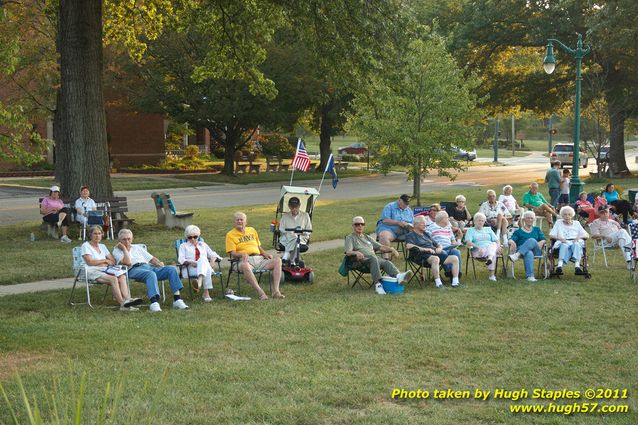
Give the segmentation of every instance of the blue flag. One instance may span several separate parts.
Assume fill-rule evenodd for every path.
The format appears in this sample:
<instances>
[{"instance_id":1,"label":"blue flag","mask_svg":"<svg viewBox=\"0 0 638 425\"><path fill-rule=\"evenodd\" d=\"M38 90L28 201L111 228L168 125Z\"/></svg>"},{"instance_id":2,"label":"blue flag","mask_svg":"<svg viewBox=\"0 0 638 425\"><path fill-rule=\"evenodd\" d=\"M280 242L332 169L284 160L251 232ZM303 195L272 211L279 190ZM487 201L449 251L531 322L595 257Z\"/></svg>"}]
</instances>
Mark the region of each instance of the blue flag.
<instances>
[{"instance_id":1,"label":"blue flag","mask_svg":"<svg viewBox=\"0 0 638 425\"><path fill-rule=\"evenodd\" d=\"M326 169L324 173L327 172L331 174L332 178L332 185L335 190L338 182L338 179L337 174L335 168L335 164L333 155L331 154L327 163Z\"/></svg>"}]
</instances>

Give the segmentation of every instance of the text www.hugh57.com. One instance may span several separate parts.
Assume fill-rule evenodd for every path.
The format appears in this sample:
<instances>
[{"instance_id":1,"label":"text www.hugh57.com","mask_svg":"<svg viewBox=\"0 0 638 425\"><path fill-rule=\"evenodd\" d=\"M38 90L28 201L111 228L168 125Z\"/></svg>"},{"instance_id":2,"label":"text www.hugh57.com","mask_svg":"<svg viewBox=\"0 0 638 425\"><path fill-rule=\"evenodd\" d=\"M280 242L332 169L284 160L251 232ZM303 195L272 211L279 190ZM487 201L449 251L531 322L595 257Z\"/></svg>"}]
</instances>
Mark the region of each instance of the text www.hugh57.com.
<instances>
[{"instance_id":1,"label":"text www.hugh57.com","mask_svg":"<svg viewBox=\"0 0 638 425\"><path fill-rule=\"evenodd\" d=\"M510 413L517 413L525 414L530 413L555 413L567 415L578 413L590 413L594 414L607 413L627 413L629 410L629 406L623 404L617 405L613 404L609 405L605 405L596 403L584 403L562 404L556 404L552 402L546 405L510 405Z\"/></svg>"}]
</instances>

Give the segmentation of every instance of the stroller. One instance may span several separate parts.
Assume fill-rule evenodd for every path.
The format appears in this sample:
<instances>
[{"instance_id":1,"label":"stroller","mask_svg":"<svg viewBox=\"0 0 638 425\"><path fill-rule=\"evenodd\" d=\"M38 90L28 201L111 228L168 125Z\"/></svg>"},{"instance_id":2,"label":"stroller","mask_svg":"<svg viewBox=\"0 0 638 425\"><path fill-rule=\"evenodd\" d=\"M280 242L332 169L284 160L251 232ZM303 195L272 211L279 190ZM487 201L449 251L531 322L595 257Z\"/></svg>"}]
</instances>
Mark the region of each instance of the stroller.
<instances>
[{"instance_id":1,"label":"stroller","mask_svg":"<svg viewBox=\"0 0 638 425\"><path fill-rule=\"evenodd\" d=\"M297 197L300 201L300 211L306 211L312 220L313 208L319 193L316 189L304 187L288 186L282 186L280 193L280 197L276 212L275 220L271 222L271 230L273 233L273 248L279 252L285 251L285 247L280 242L281 232L279 228L279 224L284 213L288 213L290 209L288 205L290 198ZM302 259L300 254L307 251L308 245L301 244L301 235L305 233L309 233L313 230L297 227L295 228L286 228L284 231L296 233L297 237L296 255L287 262L283 263L282 268L282 281L287 279L291 281L307 281L312 284L314 280L314 273L312 269L306 266Z\"/></svg>"}]
</instances>

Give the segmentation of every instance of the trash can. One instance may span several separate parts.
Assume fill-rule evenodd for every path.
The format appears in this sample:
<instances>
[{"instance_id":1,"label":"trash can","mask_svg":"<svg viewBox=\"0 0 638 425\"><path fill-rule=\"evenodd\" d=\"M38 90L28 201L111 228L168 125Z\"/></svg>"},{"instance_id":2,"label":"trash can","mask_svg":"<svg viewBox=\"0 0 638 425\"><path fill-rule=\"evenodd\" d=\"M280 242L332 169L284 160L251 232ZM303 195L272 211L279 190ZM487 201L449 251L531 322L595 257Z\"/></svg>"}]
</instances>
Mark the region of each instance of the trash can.
<instances>
[{"instance_id":1,"label":"trash can","mask_svg":"<svg viewBox=\"0 0 638 425\"><path fill-rule=\"evenodd\" d=\"M636 196L638 193L638 188L632 188L628 190L629 202L632 204L634 204Z\"/></svg>"}]
</instances>

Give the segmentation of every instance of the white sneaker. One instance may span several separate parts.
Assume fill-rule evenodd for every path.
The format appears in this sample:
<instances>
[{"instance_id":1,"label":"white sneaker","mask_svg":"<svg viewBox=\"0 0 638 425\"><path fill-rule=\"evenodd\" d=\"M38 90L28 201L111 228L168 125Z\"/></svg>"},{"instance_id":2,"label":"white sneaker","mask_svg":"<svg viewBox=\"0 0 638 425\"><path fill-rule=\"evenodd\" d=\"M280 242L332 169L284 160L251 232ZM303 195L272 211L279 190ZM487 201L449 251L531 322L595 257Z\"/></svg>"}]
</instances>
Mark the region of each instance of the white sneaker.
<instances>
[{"instance_id":1,"label":"white sneaker","mask_svg":"<svg viewBox=\"0 0 638 425\"><path fill-rule=\"evenodd\" d=\"M413 275L413 272L410 270L407 271L402 273L397 274L397 276L396 277L399 283L402 284L409 280Z\"/></svg>"},{"instance_id":2,"label":"white sneaker","mask_svg":"<svg viewBox=\"0 0 638 425\"><path fill-rule=\"evenodd\" d=\"M435 286L437 289L441 289L444 288L443 284L441 283L436 283Z\"/></svg>"},{"instance_id":3,"label":"white sneaker","mask_svg":"<svg viewBox=\"0 0 638 425\"><path fill-rule=\"evenodd\" d=\"M204 298L203 296L203 300L205 303L209 303L212 302L212 298L209 296L205 296Z\"/></svg>"},{"instance_id":4,"label":"white sneaker","mask_svg":"<svg viewBox=\"0 0 638 425\"><path fill-rule=\"evenodd\" d=\"M454 281L451 283L451 287L456 288L459 286L459 282L458 281Z\"/></svg>"},{"instance_id":5,"label":"white sneaker","mask_svg":"<svg viewBox=\"0 0 638 425\"><path fill-rule=\"evenodd\" d=\"M528 278L527 276L527 281L532 282L537 282L537 279L533 276L529 276Z\"/></svg>"},{"instance_id":6,"label":"white sneaker","mask_svg":"<svg viewBox=\"0 0 638 425\"><path fill-rule=\"evenodd\" d=\"M70 238L66 235L63 235L60 239L61 242L64 243L70 243L72 242Z\"/></svg>"},{"instance_id":7,"label":"white sneaker","mask_svg":"<svg viewBox=\"0 0 638 425\"><path fill-rule=\"evenodd\" d=\"M139 308L131 306L131 307L120 306L120 311L126 312L133 311L138 311L139 309Z\"/></svg>"},{"instance_id":8,"label":"white sneaker","mask_svg":"<svg viewBox=\"0 0 638 425\"><path fill-rule=\"evenodd\" d=\"M380 282L375 285L375 290L377 294L381 295L385 295L386 293L383 288Z\"/></svg>"},{"instance_id":9,"label":"white sneaker","mask_svg":"<svg viewBox=\"0 0 638 425\"><path fill-rule=\"evenodd\" d=\"M633 270L634 268L634 264L632 260L628 260L627 263L627 269L629 270Z\"/></svg>"},{"instance_id":10,"label":"white sneaker","mask_svg":"<svg viewBox=\"0 0 638 425\"><path fill-rule=\"evenodd\" d=\"M149 311L152 312L160 312L162 311L160 306L158 302L154 302L149 305Z\"/></svg>"},{"instance_id":11,"label":"white sneaker","mask_svg":"<svg viewBox=\"0 0 638 425\"><path fill-rule=\"evenodd\" d=\"M189 308L182 299L179 299L173 302L173 308L176 309L181 310L185 310Z\"/></svg>"},{"instance_id":12,"label":"white sneaker","mask_svg":"<svg viewBox=\"0 0 638 425\"><path fill-rule=\"evenodd\" d=\"M510 260L513 262L517 261L520 257L520 253L519 252L515 252L517 253L511 254L509 256Z\"/></svg>"},{"instance_id":13,"label":"white sneaker","mask_svg":"<svg viewBox=\"0 0 638 425\"><path fill-rule=\"evenodd\" d=\"M494 281L497 281L496 276L494 275L490 275L488 278L488 280L496 282Z\"/></svg>"}]
</instances>

